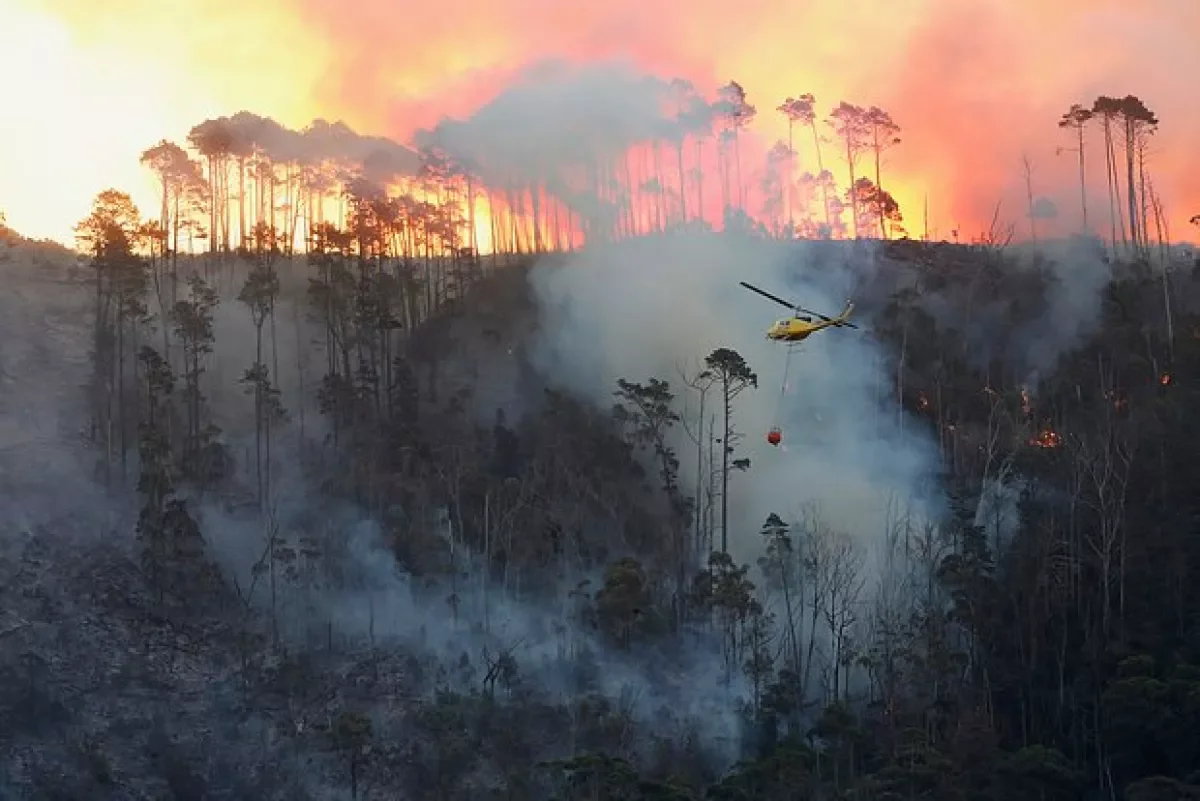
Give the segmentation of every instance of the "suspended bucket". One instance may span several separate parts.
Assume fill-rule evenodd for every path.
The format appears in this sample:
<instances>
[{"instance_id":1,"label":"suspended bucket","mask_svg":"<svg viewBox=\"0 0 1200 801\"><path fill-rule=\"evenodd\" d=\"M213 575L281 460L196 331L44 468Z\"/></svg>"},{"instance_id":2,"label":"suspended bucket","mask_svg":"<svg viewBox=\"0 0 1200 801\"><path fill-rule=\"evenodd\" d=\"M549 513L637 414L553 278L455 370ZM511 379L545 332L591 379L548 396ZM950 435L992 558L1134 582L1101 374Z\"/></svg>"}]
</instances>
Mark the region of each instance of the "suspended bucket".
<instances>
[{"instance_id":1,"label":"suspended bucket","mask_svg":"<svg viewBox=\"0 0 1200 801\"><path fill-rule=\"evenodd\" d=\"M772 427L766 436L767 442L774 446L778 447L782 439L782 433L780 427Z\"/></svg>"}]
</instances>

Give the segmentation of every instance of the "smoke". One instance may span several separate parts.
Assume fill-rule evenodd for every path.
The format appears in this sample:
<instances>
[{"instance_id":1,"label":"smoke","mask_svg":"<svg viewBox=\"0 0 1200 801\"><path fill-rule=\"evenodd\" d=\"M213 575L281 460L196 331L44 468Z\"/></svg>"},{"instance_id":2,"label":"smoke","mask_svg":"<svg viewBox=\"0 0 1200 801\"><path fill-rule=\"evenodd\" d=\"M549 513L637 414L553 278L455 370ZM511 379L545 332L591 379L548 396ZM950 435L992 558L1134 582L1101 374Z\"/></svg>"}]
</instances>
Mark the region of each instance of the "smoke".
<instances>
[{"instance_id":1,"label":"smoke","mask_svg":"<svg viewBox=\"0 0 1200 801\"><path fill-rule=\"evenodd\" d=\"M560 703L591 692L623 704L636 720L661 736L679 736L689 725L704 721L706 744L728 760L735 758L740 726L736 701L746 690L744 678L736 672L728 682L716 644L679 644L669 653L623 653L615 650L579 620L577 602L568 597L567 588L545 588L561 603L537 604L521 601L489 578L492 572L481 557L459 550L454 565L463 577L455 582L414 577L399 566L379 520L350 505L315 501L311 486L301 480L282 478L277 489L274 519L266 526L250 517L209 503L201 507L206 539L224 570L251 598L256 608L268 615L278 606L280 634L298 649L326 649L331 636L336 647L354 652L368 647L432 661L431 681L420 689L446 688L473 693L483 687L488 660L508 653L516 664L515 686L541 700ZM265 577L255 584L253 566L262 559L266 533L271 530L282 532L281 547L320 547L327 562L338 566L337 586L309 577L282 582L273 599ZM446 518L444 535L449 543L451 527Z\"/></svg>"},{"instance_id":2,"label":"smoke","mask_svg":"<svg viewBox=\"0 0 1200 801\"><path fill-rule=\"evenodd\" d=\"M883 184L897 198L911 226L928 198L931 230L943 238L957 228L965 238L986 227L997 199L1003 198L1011 220L1023 217L1022 152L1033 159L1035 192L1053 199L1061 214L1047 236L1078 229L1081 217L1075 154L1056 150L1074 145L1055 123L1072 102L1088 103L1098 94L1139 94L1163 121L1148 165L1174 237L1196 237L1186 219L1200 211L1200 176L1194 147L1200 120L1189 77L1200 70L1188 33L1200 27L1200 7L1188 0L1154 0L1137 6L1112 2L907 0L881 15L871 0L827 0L802 4L756 0L731 15L728 4L710 0L649 4L623 0L562 6L531 0L508 5L452 0L427 9L376 0L267 0L249 5L231 0L182 0L170 6L148 0L21 0L7 5L57 17L70 32L71 59L57 52L48 75L73 109L122 108L120 130L68 144L56 131L71 128L66 116L0 150L10 159L0 166L16 196L36 197L46 181L68 195L73 211L55 230L85 214L88 198L116 179L146 207L154 201L152 184L141 181L135 154L163 136L182 138L198 117L250 107L296 126L314 118L344 119L357 130L384 133L401 142L447 115L463 119L500 94L533 64L556 59L579 67L622 57L642 71L685 77L706 93L731 78L740 81L761 113L752 127L766 146L787 136L786 121L771 110L786 97L814 91L821 116L841 100L886 108L901 126L903 143L887 153ZM1095 134L1089 142L1088 195L1093 226L1106 224L1104 157ZM159 100L148 109L119 88L149 79ZM53 43L14 41L10 72L20 73L20 59ZM799 137L802 171L815 165L809 138ZM845 185L845 165L829 148L825 163ZM214 40L222 42L220 59L212 58ZM25 35L18 16L9 27ZM746 151L744 164L762 162Z\"/></svg>"},{"instance_id":3,"label":"smoke","mask_svg":"<svg viewBox=\"0 0 1200 801\"><path fill-rule=\"evenodd\" d=\"M190 136L196 142L214 141L226 143L231 153L245 157L259 151L275 162L317 166L329 163L360 169L364 178L375 183L385 184L397 178L416 175L421 162L415 152L385 137L358 134L342 121L332 122L318 118L301 130L293 130L270 118L241 110L230 117L221 117L207 120L193 127Z\"/></svg>"},{"instance_id":4,"label":"smoke","mask_svg":"<svg viewBox=\"0 0 1200 801\"><path fill-rule=\"evenodd\" d=\"M65 540L101 537L120 525L129 509L109 501L94 480L95 455L86 445L84 389L89 367L87 303L89 287L85 276L75 271L74 256L56 248L23 243L11 249L0 243L7 287L0 301L0 526L3 530L0 554L49 528Z\"/></svg>"},{"instance_id":5,"label":"smoke","mask_svg":"<svg viewBox=\"0 0 1200 801\"><path fill-rule=\"evenodd\" d=\"M871 339L868 319L863 330L834 329L815 335L788 359L787 346L766 341L764 330L785 311L737 286L744 279L827 314L840 310L858 276L855 265L816 263L805 248L740 237L696 233L669 235L590 249L561 266L541 265L529 278L543 310L533 358L543 372L600 408L608 408L618 378L644 382L651 377L667 378L681 398L687 398L679 370L693 372L712 350L724 346L738 351L758 376L759 387L735 400L734 423L744 437L735 447L752 462L748 475L733 474L730 484L730 549L739 559L752 560L762 552L758 532L769 512L793 518L807 501L818 501L824 520L865 543L885 536L896 500L910 507L917 518L937 516L940 500L929 482L939 465L935 444L915 426L904 426L890 395L881 347ZM694 449L681 434L676 444L688 480L695 480ZM763 438L775 424L782 428L782 447L775 449ZM706 413L714 413L715 392Z\"/></svg>"},{"instance_id":6,"label":"smoke","mask_svg":"<svg viewBox=\"0 0 1200 801\"><path fill-rule=\"evenodd\" d=\"M618 175L630 176L627 153L650 142L679 141L685 136L710 129L712 108L683 81L670 82L641 72L627 59L578 66L559 60L547 60L523 69L507 88L463 120L444 118L434 129L417 131L413 141L419 148L433 147L477 171L484 182L495 188L544 186L591 230L613 221L616 210L629 207L631 194L648 191L648 186L622 186Z\"/></svg>"},{"instance_id":7,"label":"smoke","mask_svg":"<svg viewBox=\"0 0 1200 801\"><path fill-rule=\"evenodd\" d=\"M449 153L500 177L534 180L620 155L638 143L663 134L673 123L665 117L668 84L639 72L629 63L596 64L576 68L558 61L535 64L523 72L510 87L464 120L443 120L431 131L419 131L414 139L419 146L436 145Z\"/></svg>"},{"instance_id":8,"label":"smoke","mask_svg":"<svg viewBox=\"0 0 1200 801\"><path fill-rule=\"evenodd\" d=\"M1028 325L1018 328L1006 356L1015 368L1022 370L1029 376L1027 383L1034 384L1039 376L1050 373L1060 358L1082 342L1096 330L1100 322L1104 292L1113 277L1111 266L1097 242L1088 240L1075 240L1067 242L1054 242L1035 247L1027 246L1018 251L1016 269L1032 269L1031 264L1043 264L1048 276L1045 310Z\"/></svg>"},{"instance_id":9,"label":"smoke","mask_svg":"<svg viewBox=\"0 0 1200 801\"><path fill-rule=\"evenodd\" d=\"M746 694L745 679L738 670L728 678L717 642L667 643L662 653L621 653L582 619L579 601L570 595L586 579L593 593L602 583L600 572L539 580L539 595L554 602L519 601L513 588L495 578L494 567L456 541L447 510L442 509L431 538L428 519L406 517L399 507L373 512L329 497L313 478L311 457L330 431L317 403L317 388L325 367L319 343L324 330L305 310L303 276L281 268L282 292L277 304L273 346L269 323L264 332L264 356L290 417L272 433L271 506L265 519L257 514L251 489L228 489L191 500L211 556L235 591L268 620L275 615L280 636L295 651L320 651L332 646L341 654L402 654L427 670L424 680L413 679L415 693L446 689L477 693L483 686L488 660L509 653L516 665L515 689L523 696L554 703L596 693L629 713L646 734L681 738L703 720L705 746L718 759L733 761L741 739L737 700ZM221 300L214 314L215 343L204 378L204 390L224 448L233 456L235 487L254 487L254 400L237 381L253 359L255 332L249 311L236 299L242 275L213 275ZM515 359L494 358L480 374L473 365L493 352L465 336L443 363L443 377L454 373L487 395L488 412L518 396L505 390L520 379ZM400 566L396 542L403 539L430 553L444 547L452 564L445 575L413 575ZM290 570L279 566L274 588L263 568L269 536L277 538L275 548L297 554ZM479 337L478 325L463 326Z\"/></svg>"}]
</instances>

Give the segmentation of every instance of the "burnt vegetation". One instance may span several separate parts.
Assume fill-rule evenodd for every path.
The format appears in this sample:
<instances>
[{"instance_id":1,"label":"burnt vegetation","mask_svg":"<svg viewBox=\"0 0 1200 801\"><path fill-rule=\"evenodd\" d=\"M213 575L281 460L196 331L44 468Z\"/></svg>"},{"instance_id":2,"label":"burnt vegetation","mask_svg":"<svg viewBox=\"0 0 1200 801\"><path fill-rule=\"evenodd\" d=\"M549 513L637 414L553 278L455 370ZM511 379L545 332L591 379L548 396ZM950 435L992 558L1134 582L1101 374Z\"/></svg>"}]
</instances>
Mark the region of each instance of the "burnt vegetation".
<instances>
[{"instance_id":1,"label":"burnt vegetation","mask_svg":"<svg viewBox=\"0 0 1200 801\"><path fill-rule=\"evenodd\" d=\"M638 166L645 192L616 198L612 174L633 181L635 160L596 159L587 172L611 216L572 212L550 181L488 183L494 165L465 165L435 148L417 152L318 122L301 134L249 114L202 123L191 132L191 152L160 142L142 160L162 179L158 217L148 221L122 192L104 191L78 229L85 263L41 265L30 280L50 278L87 295L83 441L88 479L103 487L114 510L81 523L99 536L64 533L61 517L3 548L0 621L0 738L5 780L16 798L339 798L508 799L1200 799L1200 602L1189 590L1200 573L1194 433L1200 420L1200 289L1196 269L1165 240L1144 141L1158 122L1136 98L1071 107L1061 126L1071 129L1084 177L1085 135L1095 125L1109 166L1111 237L1076 244L1105 255L1099 319L1078 342L1045 364L1035 354L1062 280L1050 255L1020 262L999 222L971 244L932 243L902 236L900 208L882 187L881 153L900 144L898 125L882 110L840 103L821 135L811 95L782 103L793 130L812 139L816 171L800 177L797 191L769 191L765 215L747 213L737 134L755 116L735 82L709 104L673 83L680 118L697 127L649 143ZM724 233L784 252L811 249L861 276L857 299L892 366L884 409L937 441L946 506L939 520L904 514L905 498L886 532L844 531L822 516L820 497L794 509L763 509L760 532L731 532L731 486L754 482L738 405L759 387L755 367L729 347L707 353L686 375L624 376L603 408L574 398L525 354L540 313L526 278L591 240L664 235L703 226L703 175L685 168L685 144L718 147ZM793 185L794 141L774 151L763 183ZM759 558L738 564L727 544L757 538ZM846 163L849 191L841 191L823 162L836 154ZM879 237L869 252L845 242L791 240ZM30 247L4 227L5 255Z\"/></svg>"}]
</instances>

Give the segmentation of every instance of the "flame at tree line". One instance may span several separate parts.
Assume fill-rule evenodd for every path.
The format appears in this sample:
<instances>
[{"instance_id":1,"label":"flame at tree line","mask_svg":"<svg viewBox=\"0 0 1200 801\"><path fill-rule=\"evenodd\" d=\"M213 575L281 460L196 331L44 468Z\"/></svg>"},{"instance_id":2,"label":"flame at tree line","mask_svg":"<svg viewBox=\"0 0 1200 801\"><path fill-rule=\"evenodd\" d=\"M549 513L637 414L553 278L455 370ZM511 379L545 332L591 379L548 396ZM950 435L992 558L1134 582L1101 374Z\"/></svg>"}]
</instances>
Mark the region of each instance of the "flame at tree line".
<instances>
[{"instance_id":1,"label":"flame at tree line","mask_svg":"<svg viewBox=\"0 0 1200 801\"><path fill-rule=\"evenodd\" d=\"M538 153L516 144L495 148L463 132L468 123L448 120L415 136L416 150L381 137L361 136L344 124L317 120L300 132L246 111L193 126L185 147L165 140L143 152L142 163L156 174L162 194L159 221L174 252L231 251L265 235L284 252L306 250L317 227L325 224L375 233L375 247L391 254L525 253L570 250L590 242L609 241L685 227L751 231L778 238L893 238L909 235L904 214L889 189L884 154L902 144L899 125L886 110L839 102L823 120L812 94L789 97L774 110L787 120L790 141L779 141L762 156L744 130L760 113L739 84L731 81L708 100L686 81L653 82L658 113L630 121L623 130L614 119L575 122L569 152ZM1146 165L1147 143L1159 122L1139 99L1099 97L1091 108L1073 105L1060 122L1081 154L1080 203L1087 230L1101 230L1111 245L1140 250L1167 240L1161 203ZM1088 218L1086 176L1081 163L1090 128L1103 138L1092 146L1105 154L1110 204ZM1037 209L1030 194L1029 233L1036 238Z\"/></svg>"}]
</instances>

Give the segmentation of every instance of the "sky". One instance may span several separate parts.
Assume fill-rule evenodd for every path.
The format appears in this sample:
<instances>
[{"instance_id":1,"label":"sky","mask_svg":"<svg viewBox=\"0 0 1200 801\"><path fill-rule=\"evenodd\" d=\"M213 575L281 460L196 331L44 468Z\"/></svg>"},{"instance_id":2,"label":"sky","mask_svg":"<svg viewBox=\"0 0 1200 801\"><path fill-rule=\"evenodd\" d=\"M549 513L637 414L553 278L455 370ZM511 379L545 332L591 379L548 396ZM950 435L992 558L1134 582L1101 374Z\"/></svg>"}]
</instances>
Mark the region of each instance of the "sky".
<instances>
[{"instance_id":1,"label":"sky","mask_svg":"<svg viewBox=\"0 0 1200 801\"><path fill-rule=\"evenodd\" d=\"M710 0L510 0L501 4L487 0L144 0L0 0L0 74L7 75L4 116L0 120L0 208L19 232L67 241L98 190L111 186L130 192L146 212L156 207L154 180L137 162L141 152L164 137L182 143L190 127L207 118L246 109L298 128L317 117L343 120L362 133L386 135L403 142L445 116L465 117L501 92L523 68L549 58L585 63L621 58L663 78L685 77L706 90L736 79L760 111L751 131L763 149L788 134L785 119L774 110L786 96L812 92L823 115L841 100L886 108L901 127L902 143L887 154L884 172L913 232L921 232L927 202L930 233L967 239L986 229L998 201L1019 236L1025 233L1023 156L1029 158L1034 193L1051 201L1059 216L1045 226L1077 227L1080 203L1075 152L1056 152L1072 142L1055 123L1073 101L1088 104L1097 94L1138 94L1162 121L1147 164L1175 240L1199 238L1187 219L1200 212L1200 114L1194 88L1200 57L1193 38L1200 29L1200 4L1193 0L891 0L743 0L737 4ZM1104 204L1102 156L1096 148L1089 175L1092 208ZM844 166L827 152L827 164L845 183Z\"/></svg>"}]
</instances>

